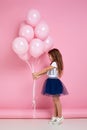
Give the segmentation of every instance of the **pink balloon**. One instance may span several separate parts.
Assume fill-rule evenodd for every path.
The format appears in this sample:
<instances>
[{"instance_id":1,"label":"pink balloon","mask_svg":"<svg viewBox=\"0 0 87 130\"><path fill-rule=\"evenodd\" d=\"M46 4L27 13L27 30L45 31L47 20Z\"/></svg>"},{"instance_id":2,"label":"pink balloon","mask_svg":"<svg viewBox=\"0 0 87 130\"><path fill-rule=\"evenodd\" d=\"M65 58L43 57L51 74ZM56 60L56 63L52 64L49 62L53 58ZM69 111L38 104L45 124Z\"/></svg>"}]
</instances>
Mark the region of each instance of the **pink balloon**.
<instances>
[{"instance_id":1,"label":"pink balloon","mask_svg":"<svg viewBox=\"0 0 87 130\"><path fill-rule=\"evenodd\" d=\"M20 59L22 59L24 61L28 61L29 59L29 57L27 53L19 55L18 55Z\"/></svg>"},{"instance_id":2,"label":"pink balloon","mask_svg":"<svg viewBox=\"0 0 87 130\"><path fill-rule=\"evenodd\" d=\"M31 9L28 13L27 18L27 23L33 26L36 26L40 20L40 16L41 18L39 11L35 9Z\"/></svg>"},{"instance_id":3,"label":"pink balloon","mask_svg":"<svg viewBox=\"0 0 87 130\"><path fill-rule=\"evenodd\" d=\"M20 55L26 53L28 50L28 44L27 40L21 37L16 37L18 38L15 38L12 44L12 49L13 47L14 52Z\"/></svg>"},{"instance_id":4,"label":"pink balloon","mask_svg":"<svg viewBox=\"0 0 87 130\"><path fill-rule=\"evenodd\" d=\"M21 36L25 38L26 38L26 40L30 41L34 36L34 32L32 27L28 25L23 25L22 27L21 25L19 32L19 36Z\"/></svg>"},{"instance_id":5,"label":"pink balloon","mask_svg":"<svg viewBox=\"0 0 87 130\"><path fill-rule=\"evenodd\" d=\"M44 50L45 52L50 50L53 46L53 40L51 36L48 36L46 40L44 42L44 47L45 45Z\"/></svg>"},{"instance_id":6,"label":"pink balloon","mask_svg":"<svg viewBox=\"0 0 87 130\"><path fill-rule=\"evenodd\" d=\"M42 40L45 40L47 37L49 33L49 29L48 25L44 22L40 22L36 27L35 29L35 33L36 37Z\"/></svg>"},{"instance_id":7,"label":"pink balloon","mask_svg":"<svg viewBox=\"0 0 87 130\"><path fill-rule=\"evenodd\" d=\"M42 53L43 55L44 49L44 45L43 41L40 41L42 40L35 38L37 39L33 39L30 43L30 48L29 49L31 56L32 56L36 58L40 56Z\"/></svg>"}]
</instances>

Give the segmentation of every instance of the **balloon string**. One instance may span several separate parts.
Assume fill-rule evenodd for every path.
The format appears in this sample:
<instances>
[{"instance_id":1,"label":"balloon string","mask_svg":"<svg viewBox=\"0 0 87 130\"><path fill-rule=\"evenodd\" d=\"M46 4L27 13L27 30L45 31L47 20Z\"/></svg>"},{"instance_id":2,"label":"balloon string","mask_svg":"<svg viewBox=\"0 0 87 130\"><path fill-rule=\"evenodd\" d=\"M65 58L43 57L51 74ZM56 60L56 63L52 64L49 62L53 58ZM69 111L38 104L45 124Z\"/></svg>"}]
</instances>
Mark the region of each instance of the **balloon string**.
<instances>
[{"instance_id":1,"label":"balloon string","mask_svg":"<svg viewBox=\"0 0 87 130\"><path fill-rule=\"evenodd\" d=\"M26 62L29 67L32 73L32 68L31 64L27 61Z\"/></svg>"},{"instance_id":2,"label":"balloon string","mask_svg":"<svg viewBox=\"0 0 87 130\"><path fill-rule=\"evenodd\" d=\"M37 65L39 65L40 61L40 57L37 61Z\"/></svg>"},{"instance_id":3,"label":"balloon string","mask_svg":"<svg viewBox=\"0 0 87 130\"><path fill-rule=\"evenodd\" d=\"M36 82L35 78L33 81L33 101L34 109L33 114L33 118L35 118L36 109L36 105L35 94ZM36 66L36 62L38 66L39 65L40 59L39 57L39 59L35 59L34 65L32 62L32 72L35 72L35 70L34 66Z\"/></svg>"},{"instance_id":4,"label":"balloon string","mask_svg":"<svg viewBox=\"0 0 87 130\"><path fill-rule=\"evenodd\" d=\"M35 93L36 81L37 80L33 79L33 105L34 109L33 114L33 118L35 118L36 106ZM35 71L34 64L32 64L32 72L34 72Z\"/></svg>"},{"instance_id":5,"label":"balloon string","mask_svg":"<svg viewBox=\"0 0 87 130\"><path fill-rule=\"evenodd\" d=\"M33 118L35 118L36 105L35 94L35 89L36 83L34 79L33 81L33 108L34 106Z\"/></svg>"},{"instance_id":6,"label":"balloon string","mask_svg":"<svg viewBox=\"0 0 87 130\"><path fill-rule=\"evenodd\" d=\"M32 98L33 101L32 102L34 111L33 112L33 118L35 118L36 109L36 105L35 94L36 80L34 78L33 80L33 100ZM32 62L32 66L29 62L30 61L26 61L26 62L30 68L31 72L34 73L34 64Z\"/></svg>"}]
</instances>

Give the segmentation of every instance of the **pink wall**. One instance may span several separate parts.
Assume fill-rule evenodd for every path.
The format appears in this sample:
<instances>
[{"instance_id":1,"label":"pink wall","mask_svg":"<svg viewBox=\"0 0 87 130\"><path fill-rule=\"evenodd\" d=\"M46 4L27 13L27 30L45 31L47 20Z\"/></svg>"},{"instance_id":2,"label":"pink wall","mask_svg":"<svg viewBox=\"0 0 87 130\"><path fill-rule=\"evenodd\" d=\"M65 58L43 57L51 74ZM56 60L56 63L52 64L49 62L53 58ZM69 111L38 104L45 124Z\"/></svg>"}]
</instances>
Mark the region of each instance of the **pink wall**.
<instances>
[{"instance_id":1,"label":"pink wall","mask_svg":"<svg viewBox=\"0 0 87 130\"><path fill-rule=\"evenodd\" d=\"M11 110L9 114L13 117L26 117L21 115L29 115L27 117L30 117L29 114L25 114L23 112L23 111L20 113L22 114L16 113L16 116L13 116L14 115L11 111L13 110L15 111L19 110L31 110L32 108L32 82L33 84L32 76L31 72L27 65L23 61L18 58L16 54L12 51L12 40L18 35L18 31L20 23L25 20L25 18L29 9L33 8L38 9L41 14L42 18L47 22L51 30L50 33L54 40L54 46L58 48L59 48L62 53L64 62L64 74L62 78L62 80L66 85L70 95L61 97L61 99L62 103L65 116L67 117L67 115L72 118L73 114L76 116L85 116L87 117L87 81L86 79L87 75L87 62L86 58L87 52L87 4L86 0L50 0L0 0L0 117L11 117L9 116L7 110ZM41 95L42 84L44 81L45 76L37 81L36 92L37 109L45 109L49 110L52 106L51 98ZM39 70L45 66L48 62L48 60L45 60L45 56L43 56L40 62L39 67L37 67ZM44 60L44 64L42 64L43 59ZM44 117L49 117L49 114L46 116ZM78 115L79 111L81 111L80 114L79 113ZM43 119L44 115L44 113L42 117Z\"/></svg>"}]
</instances>

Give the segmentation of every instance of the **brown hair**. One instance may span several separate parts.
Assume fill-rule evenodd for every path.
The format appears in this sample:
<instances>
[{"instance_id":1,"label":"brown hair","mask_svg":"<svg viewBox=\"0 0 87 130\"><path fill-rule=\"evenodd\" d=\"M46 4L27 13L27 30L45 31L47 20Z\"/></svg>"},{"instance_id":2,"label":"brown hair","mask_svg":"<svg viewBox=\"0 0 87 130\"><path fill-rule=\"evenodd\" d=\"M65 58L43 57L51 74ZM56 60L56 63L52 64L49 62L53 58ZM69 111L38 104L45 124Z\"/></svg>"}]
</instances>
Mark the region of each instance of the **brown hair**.
<instances>
[{"instance_id":1,"label":"brown hair","mask_svg":"<svg viewBox=\"0 0 87 130\"><path fill-rule=\"evenodd\" d=\"M52 49L47 53L52 56L53 61L51 62L55 61L57 64L59 75L60 76L63 70L63 63L62 56L59 50L55 48L53 49Z\"/></svg>"}]
</instances>

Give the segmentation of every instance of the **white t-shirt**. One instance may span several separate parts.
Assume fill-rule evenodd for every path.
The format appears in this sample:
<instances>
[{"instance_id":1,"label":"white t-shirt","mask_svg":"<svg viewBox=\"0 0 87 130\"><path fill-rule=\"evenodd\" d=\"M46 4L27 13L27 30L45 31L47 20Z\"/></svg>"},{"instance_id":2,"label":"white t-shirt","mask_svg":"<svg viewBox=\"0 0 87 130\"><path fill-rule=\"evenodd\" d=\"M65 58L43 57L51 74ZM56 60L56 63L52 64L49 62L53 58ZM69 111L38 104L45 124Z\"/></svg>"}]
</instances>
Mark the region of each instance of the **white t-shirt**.
<instances>
[{"instance_id":1,"label":"white t-shirt","mask_svg":"<svg viewBox=\"0 0 87 130\"><path fill-rule=\"evenodd\" d=\"M56 67L52 69L47 72L48 77L54 77L52 78L57 77L58 77L58 76L57 63L56 62L52 62L51 66Z\"/></svg>"}]
</instances>

